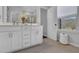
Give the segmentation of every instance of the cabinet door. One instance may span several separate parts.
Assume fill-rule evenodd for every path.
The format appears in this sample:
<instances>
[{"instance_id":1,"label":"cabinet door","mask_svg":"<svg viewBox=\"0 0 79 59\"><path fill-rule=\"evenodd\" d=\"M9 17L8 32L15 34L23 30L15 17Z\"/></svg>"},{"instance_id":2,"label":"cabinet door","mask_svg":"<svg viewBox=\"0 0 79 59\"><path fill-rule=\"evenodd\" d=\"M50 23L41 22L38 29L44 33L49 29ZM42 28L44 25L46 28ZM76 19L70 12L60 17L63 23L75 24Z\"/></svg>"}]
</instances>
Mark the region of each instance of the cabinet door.
<instances>
[{"instance_id":1,"label":"cabinet door","mask_svg":"<svg viewBox=\"0 0 79 59\"><path fill-rule=\"evenodd\" d=\"M0 32L0 52L10 52L11 48L11 41L10 37L9 32Z\"/></svg>"},{"instance_id":2,"label":"cabinet door","mask_svg":"<svg viewBox=\"0 0 79 59\"><path fill-rule=\"evenodd\" d=\"M31 38L31 45L34 45L42 43L43 41L42 34L43 36L42 32L43 34L42 29L42 27L32 27Z\"/></svg>"},{"instance_id":3,"label":"cabinet door","mask_svg":"<svg viewBox=\"0 0 79 59\"><path fill-rule=\"evenodd\" d=\"M43 41L43 28L44 27L41 26L37 27L37 32L35 33L39 36L36 37L37 41L37 43L41 44Z\"/></svg>"},{"instance_id":4,"label":"cabinet door","mask_svg":"<svg viewBox=\"0 0 79 59\"><path fill-rule=\"evenodd\" d=\"M17 50L22 49L22 43L21 32L15 31L17 32L13 32L11 33L12 39L12 49L13 51Z\"/></svg>"}]
</instances>

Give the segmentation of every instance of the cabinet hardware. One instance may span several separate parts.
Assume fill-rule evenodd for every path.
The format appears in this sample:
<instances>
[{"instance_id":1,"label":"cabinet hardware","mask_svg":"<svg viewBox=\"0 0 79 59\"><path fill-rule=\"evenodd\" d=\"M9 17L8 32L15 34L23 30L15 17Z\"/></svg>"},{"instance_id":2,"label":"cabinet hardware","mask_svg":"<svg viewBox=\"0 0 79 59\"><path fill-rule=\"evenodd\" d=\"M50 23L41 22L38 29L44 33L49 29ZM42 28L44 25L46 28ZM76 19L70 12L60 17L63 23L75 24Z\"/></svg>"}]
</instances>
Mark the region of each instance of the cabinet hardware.
<instances>
[{"instance_id":1,"label":"cabinet hardware","mask_svg":"<svg viewBox=\"0 0 79 59\"><path fill-rule=\"evenodd\" d=\"M36 34L40 33L38 32L40 31L36 31Z\"/></svg>"},{"instance_id":2,"label":"cabinet hardware","mask_svg":"<svg viewBox=\"0 0 79 59\"><path fill-rule=\"evenodd\" d=\"M13 37L13 33L11 33L11 39Z\"/></svg>"},{"instance_id":3,"label":"cabinet hardware","mask_svg":"<svg viewBox=\"0 0 79 59\"><path fill-rule=\"evenodd\" d=\"M10 32L9 34L9 39L10 37Z\"/></svg>"},{"instance_id":4,"label":"cabinet hardware","mask_svg":"<svg viewBox=\"0 0 79 59\"><path fill-rule=\"evenodd\" d=\"M29 44L29 42L25 42L24 44Z\"/></svg>"},{"instance_id":5,"label":"cabinet hardware","mask_svg":"<svg viewBox=\"0 0 79 59\"><path fill-rule=\"evenodd\" d=\"M13 33L9 33L9 38L12 38L13 37Z\"/></svg>"}]
</instances>

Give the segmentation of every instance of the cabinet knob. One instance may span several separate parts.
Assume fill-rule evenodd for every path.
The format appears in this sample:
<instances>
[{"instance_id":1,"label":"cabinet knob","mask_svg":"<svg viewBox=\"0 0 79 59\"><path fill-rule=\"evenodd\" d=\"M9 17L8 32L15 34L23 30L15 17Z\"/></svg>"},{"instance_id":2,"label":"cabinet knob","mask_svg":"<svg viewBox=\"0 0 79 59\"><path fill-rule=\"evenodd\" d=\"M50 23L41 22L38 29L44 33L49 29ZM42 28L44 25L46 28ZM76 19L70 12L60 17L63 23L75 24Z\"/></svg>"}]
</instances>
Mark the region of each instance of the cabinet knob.
<instances>
[{"instance_id":1,"label":"cabinet knob","mask_svg":"<svg viewBox=\"0 0 79 59\"><path fill-rule=\"evenodd\" d=\"M29 42L24 42L24 46L25 45L29 44Z\"/></svg>"},{"instance_id":2,"label":"cabinet knob","mask_svg":"<svg viewBox=\"0 0 79 59\"><path fill-rule=\"evenodd\" d=\"M9 34L9 39L10 37L10 32Z\"/></svg>"},{"instance_id":3,"label":"cabinet knob","mask_svg":"<svg viewBox=\"0 0 79 59\"><path fill-rule=\"evenodd\" d=\"M40 33L38 32L40 31L36 31L36 34Z\"/></svg>"},{"instance_id":4,"label":"cabinet knob","mask_svg":"<svg viewBox=\"0 0 79 59\"><path fill-rule=\"evenodd\" d=\"M9 33L9 38L12 38L13 37L13 33Z\"/></svg>"},{"instance_id":5,"label":"cabinet knob","mask_svg":"<svg viewBox=\"0 0 79 59\"><path fill-rule=\"evenodd\" d=\"M27 36L29 34L24 34L24 36Z\"/></svg>"},{"instance_id":6,"label":"cabinet knob","mask_svg":"<svg viewBox=\"0 0 79 59\"><path fill-rule=\"evenodd\" d=\"M13 37L13 33L11 33L11 39Z\"/></svg>"}]
</instances>

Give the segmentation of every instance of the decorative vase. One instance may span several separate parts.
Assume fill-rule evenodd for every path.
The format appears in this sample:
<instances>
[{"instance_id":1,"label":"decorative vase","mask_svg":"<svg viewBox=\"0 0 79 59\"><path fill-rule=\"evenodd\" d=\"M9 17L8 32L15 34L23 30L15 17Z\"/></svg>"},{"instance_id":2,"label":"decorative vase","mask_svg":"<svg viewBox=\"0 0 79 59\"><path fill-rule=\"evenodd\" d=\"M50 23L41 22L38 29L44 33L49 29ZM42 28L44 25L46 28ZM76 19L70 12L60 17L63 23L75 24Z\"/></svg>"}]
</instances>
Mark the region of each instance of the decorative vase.
<instances>
[{"instance_id":1,"label":"decorative vase","mask_svg":"<svg viewBox=\"0 0 79 59\"><path fill-rule=\"evenodd\" d=\"M21 17L22 22L24 25L25 22L26 17L25 19L25 17Z\"/></svg>"}]
</instances>

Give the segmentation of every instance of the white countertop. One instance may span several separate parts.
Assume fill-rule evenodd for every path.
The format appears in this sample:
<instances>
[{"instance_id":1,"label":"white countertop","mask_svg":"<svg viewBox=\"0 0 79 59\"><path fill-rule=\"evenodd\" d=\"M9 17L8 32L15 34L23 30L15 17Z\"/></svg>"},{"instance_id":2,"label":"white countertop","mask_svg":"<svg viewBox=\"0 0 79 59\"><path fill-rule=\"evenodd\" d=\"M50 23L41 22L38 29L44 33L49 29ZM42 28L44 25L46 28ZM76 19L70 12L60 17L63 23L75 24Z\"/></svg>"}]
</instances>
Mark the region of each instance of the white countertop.
<instances>
[{"instance_id":1,"label":"white countertop","mask_svg":"<svg viewBox=\"0 0 79 59\"><path fill-rule=\"evenodd\" d=\"M31 27L29 26L33 27L37 26L41 26L42 25L36 24L32 24L28 23L24 24L20 23L16 24L18 23L15 24L11 23L0 23L0 32L7 31L12 31L21 30L22 27Z\"/></svg>"},{"instance_id":2,"label":"white countertop","mask_svg":"<svg viewBox=\"0 0 79 59\"><path fill-rule=\"evenodd\" d=\"M36 23L35 24L33 23L34 24L28 23L24 24L20 23L16 24L18 23L12 24L14 23L4 23L0 22L0 26L19 26L30 25L40 25Z\"/></svg>"}]
</instances>

